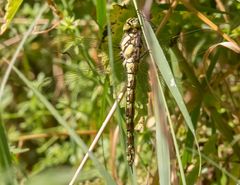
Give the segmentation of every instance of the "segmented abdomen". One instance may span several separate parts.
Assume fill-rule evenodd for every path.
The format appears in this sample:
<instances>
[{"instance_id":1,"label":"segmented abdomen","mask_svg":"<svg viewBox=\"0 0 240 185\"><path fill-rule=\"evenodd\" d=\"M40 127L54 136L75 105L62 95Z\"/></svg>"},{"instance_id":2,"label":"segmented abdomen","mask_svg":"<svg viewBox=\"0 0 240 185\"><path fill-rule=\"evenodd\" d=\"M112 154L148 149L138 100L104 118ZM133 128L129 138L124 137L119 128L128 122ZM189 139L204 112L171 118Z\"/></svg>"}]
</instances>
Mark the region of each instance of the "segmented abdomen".
<instances>
[{"instance_id":1,"label":"segmented abdomen","mask_svg":"<svg viewBox=\"0 0 240 185\"><path fill-rule=\"evenodd\" d=\"M131 18L126 21L126 22L123 29L124 31L125 32L121 42L121 56L122 56L124 60L123 64L124 64L126 70L127 82L126 108L126 116L127 138L127 157L128 163L131 167L132 163L133 165L135 153L134 144L134 110L135 94L136 80L136 76L140 54L141 45L142 45L141 41L141 37L140 26L137 18Z\"/></svg>"}]
</instances>

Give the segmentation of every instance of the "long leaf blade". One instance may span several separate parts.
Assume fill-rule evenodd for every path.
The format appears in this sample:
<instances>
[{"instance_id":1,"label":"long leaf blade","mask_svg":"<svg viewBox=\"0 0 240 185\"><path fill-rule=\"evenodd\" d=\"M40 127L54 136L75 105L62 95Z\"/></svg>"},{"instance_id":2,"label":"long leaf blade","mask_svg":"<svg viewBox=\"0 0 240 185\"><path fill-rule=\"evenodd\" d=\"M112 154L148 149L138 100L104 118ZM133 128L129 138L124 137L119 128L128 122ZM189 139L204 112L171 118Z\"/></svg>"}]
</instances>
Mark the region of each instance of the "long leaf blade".
<instances>
[{"instance_id":1,"label":"long leaf blade","mask_svg":"<svg viewBox=\"0 0 240 185\"><path fill-rule=\"evenodd\" d=\"M184 103L183 99L177 86L173 75L170 67L165 56L161 47L159 44L157 39L149 23L145 20L142 21L143 25L143 30L146 35L146 42L151 44L148 44L150 52L151 55L161 73L163 78L166 83L178 106L185 120L188 127L192 133L194 137L198 150L200 161L200 165L201 163L201 155L198 143L194 129L190 116L186 107ZM200 168L199 171L200 173Z\"/></svg>"}]
</instances>

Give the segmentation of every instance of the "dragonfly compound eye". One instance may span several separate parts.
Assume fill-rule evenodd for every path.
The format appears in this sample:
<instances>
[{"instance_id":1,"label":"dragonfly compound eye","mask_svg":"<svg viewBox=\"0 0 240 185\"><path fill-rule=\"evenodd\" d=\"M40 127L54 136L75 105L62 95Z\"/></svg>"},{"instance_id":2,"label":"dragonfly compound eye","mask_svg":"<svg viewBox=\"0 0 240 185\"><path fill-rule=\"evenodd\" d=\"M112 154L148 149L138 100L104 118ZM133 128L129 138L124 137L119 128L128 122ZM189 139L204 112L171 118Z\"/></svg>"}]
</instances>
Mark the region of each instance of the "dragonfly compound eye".
<instances>
[{"instance_id":1,"label":"dragonfly compound eye","mask_svg":"<svg viewBox=\"0 0 240 185\"><path fill-rule=\"evenodd\" d=\"M136 30L140 29L140 25L138 19L136 18L131 18L127 19L127 20L123 27L123 31L127 32L128 31L132 30Z\"/></svg>"}]
</instances>

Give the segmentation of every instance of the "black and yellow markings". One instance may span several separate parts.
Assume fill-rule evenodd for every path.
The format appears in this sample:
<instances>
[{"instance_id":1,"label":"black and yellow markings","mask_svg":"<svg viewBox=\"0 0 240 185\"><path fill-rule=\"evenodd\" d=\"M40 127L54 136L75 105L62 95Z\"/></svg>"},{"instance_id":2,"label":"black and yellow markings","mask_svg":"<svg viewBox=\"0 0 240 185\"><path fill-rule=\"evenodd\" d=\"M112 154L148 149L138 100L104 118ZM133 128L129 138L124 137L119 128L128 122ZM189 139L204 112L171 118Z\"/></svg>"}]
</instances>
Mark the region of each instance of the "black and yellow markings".
<instances>
[{"instance_id":1,"label":"black and yellow markings","mask_svg":"<svg viewBox=\"0 0 240 185\"><path fill-rule=\"evenodd\" d=\"M129 18L126 22L123 27L124 34L120 45L121 51L121 55L123 59L123 64L125 68L126 72L127 79L126 112L126 116L127 138L127 160L129 165L132 166L132 165L134 161L135 152L134 145L134 106L135 98L136 78L136 74L138 69L138 65L140 56L140 52L142 44L141 39L141 32L140 25L137 18Z\"/></svg>"}]
</instances>

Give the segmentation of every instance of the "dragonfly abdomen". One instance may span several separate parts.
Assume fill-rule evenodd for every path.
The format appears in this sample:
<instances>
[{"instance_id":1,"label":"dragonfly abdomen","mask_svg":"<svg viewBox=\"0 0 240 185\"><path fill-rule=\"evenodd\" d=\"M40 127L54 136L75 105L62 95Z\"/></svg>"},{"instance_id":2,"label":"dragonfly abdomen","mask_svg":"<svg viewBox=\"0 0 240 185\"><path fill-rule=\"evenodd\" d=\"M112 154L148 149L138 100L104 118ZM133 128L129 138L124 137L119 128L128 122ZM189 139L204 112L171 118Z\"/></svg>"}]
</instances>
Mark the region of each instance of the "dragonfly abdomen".
<instances>
[{"instance_id":1,"label":"dragonfly abdomen","mask_svg":"<svg viewBox=\"0 0 240 185\"><path fill-rule=\"evenodd\" d=\"M134 144L134 110L135 94L136 78L136 74L134 73L127 73L127 83L126 108L126 117L127 135L127 159L130 166L133 164L134 160L135 153ZM136 66L133 68L137 68L138 63L130 63L126 62L125 67L128 68L128 66Z\"/></svg>"}]
</instances>

